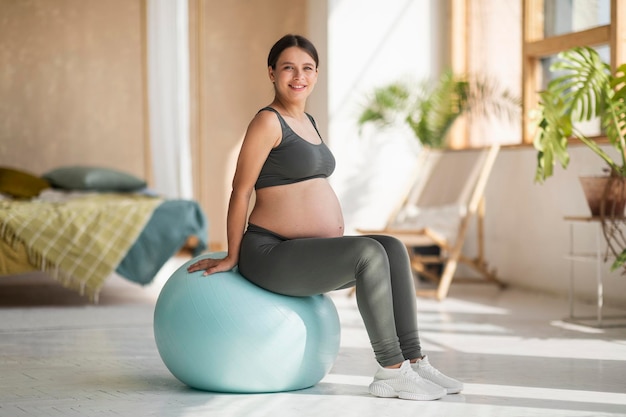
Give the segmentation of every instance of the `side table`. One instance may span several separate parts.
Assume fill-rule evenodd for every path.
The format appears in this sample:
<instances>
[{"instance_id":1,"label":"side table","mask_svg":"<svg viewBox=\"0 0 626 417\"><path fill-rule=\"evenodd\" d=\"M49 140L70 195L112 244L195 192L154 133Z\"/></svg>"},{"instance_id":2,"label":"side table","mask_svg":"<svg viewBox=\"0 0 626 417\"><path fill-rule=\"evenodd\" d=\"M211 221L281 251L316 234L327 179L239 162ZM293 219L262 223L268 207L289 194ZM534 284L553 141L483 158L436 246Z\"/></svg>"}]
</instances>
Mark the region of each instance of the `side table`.
<instances>
[{"instance_id":1,"label":"side table","mask_svg":"<svg viewBox=\"0 0 626 417\"><path fill-rule=\"evenodd\" d=\"M603 283L603 273L605 245L603 241L601 218L588 216L565 216L564 220L569 222L569 236L570 234L569 251L565 258L570 260L569 312L569 317L563 320L570 322L583 325L601 328L626 326L626 315L613 315L611 316L603 315L604 292ZM596 316L576 316L575 311L575 288L574 265L576 261L583 262L595 262L596 270ZM574 249L575 234L575 225L580 223L592 224L595 230L595 252L579 252ZM626 225L626 217L620 220Z\"/></svg>"}]
</instances>

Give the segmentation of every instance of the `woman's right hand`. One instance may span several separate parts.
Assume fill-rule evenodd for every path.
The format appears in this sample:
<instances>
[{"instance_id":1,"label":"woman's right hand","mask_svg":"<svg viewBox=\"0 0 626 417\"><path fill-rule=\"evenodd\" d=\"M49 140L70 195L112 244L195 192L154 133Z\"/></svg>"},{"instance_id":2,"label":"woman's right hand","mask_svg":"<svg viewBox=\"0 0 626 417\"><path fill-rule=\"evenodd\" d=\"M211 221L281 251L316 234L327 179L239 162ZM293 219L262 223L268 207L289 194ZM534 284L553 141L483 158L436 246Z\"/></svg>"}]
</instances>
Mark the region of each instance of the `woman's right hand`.
<instances>
[{"instance_id":1,"label":"woman's right hand","mask_svg":"<svg viewBox=\"0 0 626 417\"><path fill-rule=\"evenodd\" d=\"M215 273L228 271L232 269L236 266L236 261L234 262L228 257L221 259L205 258L201 259L194 263L190 265L187 269L188 273L200 271L204 271L203 276L206 276Z\"/></svg>"}]
</instances>

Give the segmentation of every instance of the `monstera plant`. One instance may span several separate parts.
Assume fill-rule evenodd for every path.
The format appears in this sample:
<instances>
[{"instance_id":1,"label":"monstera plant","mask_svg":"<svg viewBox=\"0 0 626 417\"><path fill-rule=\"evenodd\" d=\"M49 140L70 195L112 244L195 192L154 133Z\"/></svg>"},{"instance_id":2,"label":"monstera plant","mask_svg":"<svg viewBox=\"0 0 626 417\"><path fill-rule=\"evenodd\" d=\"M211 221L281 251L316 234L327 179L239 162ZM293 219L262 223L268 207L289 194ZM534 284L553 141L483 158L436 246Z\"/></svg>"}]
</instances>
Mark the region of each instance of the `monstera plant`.
<instances>
[{"instance_id":1,"label":"monstera plant","mask_svg":"<svg viewBox=\"0 0 626 417\"><path fill-rule=\"evenodd\" d=\"M570 160L568 146L573 138L580 141L606 164L606 175L595 178L580 178L593 216L600 216L608 248L616 258L611 269L617 269L626 265L626 238L620 230L620 225L623 221L626 198L626 141L626 64L622 64L613 72L610 65L603 61L597 51L589 47L575 47L559 54L549 70L557 75L540 94L537 129L534 144L537 151L537 162L535 180L541 183L551 176L557 161L563 168L567 168ZM618 154L614 159L595 139L584 134L579 127L581 123L599 119L607 142ZM591 189L592 180L600 183L598 192ZM597 202L589 199L594 195L598 196Z\"/></svg>"}]
</instances>

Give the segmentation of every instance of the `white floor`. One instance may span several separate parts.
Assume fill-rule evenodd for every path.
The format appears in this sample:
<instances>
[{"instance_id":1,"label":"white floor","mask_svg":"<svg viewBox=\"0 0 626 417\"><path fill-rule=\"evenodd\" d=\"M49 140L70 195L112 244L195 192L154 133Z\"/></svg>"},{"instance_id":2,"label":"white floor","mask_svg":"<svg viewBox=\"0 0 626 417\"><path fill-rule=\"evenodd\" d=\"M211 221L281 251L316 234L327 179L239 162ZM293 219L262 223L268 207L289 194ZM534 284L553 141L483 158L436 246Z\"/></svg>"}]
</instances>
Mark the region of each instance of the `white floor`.
<instances>
[{"instance_id":1,"label":"white floor","mask_svg":"<svg viewBox=\"0 0 626 417\"><path fill-rule=\"evenodd\" d=\"M540 416L626 416L626 328L600 329L569 325L560 320L568 313L566 300L509 289L502 291L490 286L454 284L449 298L442 302L419 298L419 315L423 347L434 365L466 383L464 392L431 403L377 398L368 395L367 388L376 366L354 300L343 292L333 295L342 321L342 342L339 356L330 374L319 385L306 390L276 394L228 395L197 391L187 388L170 374L158 356L152 333L153 304L167 275L167 268L154 286L142 288L118 278L110 280L101 295L100 305L92 305L43 276L0 278L0 416L252 416Z\"/></svg>"}]
</instances>

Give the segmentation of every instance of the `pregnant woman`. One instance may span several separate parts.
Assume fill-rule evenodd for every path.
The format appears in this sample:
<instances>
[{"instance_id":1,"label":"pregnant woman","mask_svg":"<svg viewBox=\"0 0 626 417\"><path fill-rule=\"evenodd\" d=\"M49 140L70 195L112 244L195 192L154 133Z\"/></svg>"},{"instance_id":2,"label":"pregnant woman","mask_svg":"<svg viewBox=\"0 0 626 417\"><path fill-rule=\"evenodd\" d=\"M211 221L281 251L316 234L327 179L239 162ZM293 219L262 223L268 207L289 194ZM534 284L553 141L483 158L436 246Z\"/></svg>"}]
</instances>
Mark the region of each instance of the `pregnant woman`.
<instances>
[{"instance_id":1,"label":"pregnant woman","mask_svg":"<svg viewBox=\"0 0 626 417\"><path fill-rule=\"evenodd\" d=\"M249 124L239 155L230 198L227 221L228 253L224 259L203 259L190 266L188 272L203 270L205 275L229 270L238 264L240 273L251 282L270 291L291 296L309 296L355 286L358 308L364 322L379 367L369 388L370 394L380 397L395 397L414 400L435 400L463 389L462 383L441 373L430 365L427 357L422 354L418 331L414 284L406 247L398 240L389 236L344 236L344 224L340 204L328 180L335 167L334 157L322 139L312 116L305 112L306 102L318 79L318 53L310 41L300 35L286 35L275 43L268 55L268 73L275 90L274 100L258 112ZM248 207L253 191L257 193L254 207L248 218Z\"/></svg>"}]
</instances>

